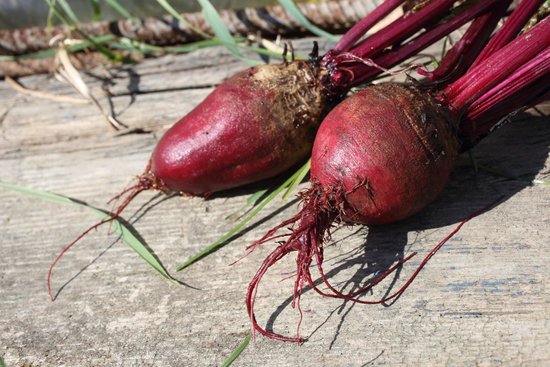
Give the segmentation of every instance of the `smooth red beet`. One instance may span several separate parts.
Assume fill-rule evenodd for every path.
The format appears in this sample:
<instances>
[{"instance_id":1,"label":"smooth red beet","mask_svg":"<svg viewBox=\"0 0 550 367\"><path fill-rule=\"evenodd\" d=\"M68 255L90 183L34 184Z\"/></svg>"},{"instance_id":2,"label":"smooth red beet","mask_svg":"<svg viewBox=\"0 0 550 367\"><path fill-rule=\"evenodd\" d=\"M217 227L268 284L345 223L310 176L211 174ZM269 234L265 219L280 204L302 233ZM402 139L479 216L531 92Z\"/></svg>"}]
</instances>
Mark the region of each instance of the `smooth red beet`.
<instances>
[{"instance_id":1,"label":"smooth red beet","mask_svg":"<svg viewBox=\"0 0 550 367\"><path fill-rule=\"evenodd\" d=\"M202 102L168 131L158 143L152 155L150 173L160 182L159 186L171 191L199 194L210 193L240 186L274 176L289 168L309 155L316 131L330 104L321 80L326 73L325 69L308 62L297 61L286 64L257 66L241 72L222 83Z\"/></svg>"}]
</instances>

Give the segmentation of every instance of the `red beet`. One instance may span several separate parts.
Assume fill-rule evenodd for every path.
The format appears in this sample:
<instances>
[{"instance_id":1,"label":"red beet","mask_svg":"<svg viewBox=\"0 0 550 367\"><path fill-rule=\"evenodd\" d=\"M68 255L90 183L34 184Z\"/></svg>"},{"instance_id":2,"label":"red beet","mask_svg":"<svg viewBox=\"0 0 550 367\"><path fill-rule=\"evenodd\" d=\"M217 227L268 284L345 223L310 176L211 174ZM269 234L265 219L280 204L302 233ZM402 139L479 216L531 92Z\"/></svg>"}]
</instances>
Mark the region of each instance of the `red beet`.
<instances>
[{"instance_id":1,"label":"red beet","mask_svg":"<svg viewBox=\"0 0 550 367\"><path fill-rule=\"evenodd\" d=\"M414 214L434 199L442 190L448 179L459 149L459 144L451 124L431 96L405 85L389 83L364 89L341 103L326 117L319 131L312 154L311 179L328 192L340 192L342 197L337 199L345 204L341 213L354 222L368 224L381 224L394 222Z\"/></svg>"},{"instance_id":2,"label":"red beet","mask_svg":"<svg viewBox=\"0 0 550 367\"><path fill-rule=\"evenodd\" d=\"M303 194L303 207L299 214L272 230L252 246L256 246L274 238L277 230L290 224L294 225L290 237L267 257L249 286L247 296L247 307L255 330L268 337L286 341L303 341L299 338L289 338L265 330L257 324L254 314L254 300L259 281L268 269L289 252L297 251L297 275L294 289L296 300L305 282L321 293L314 284L309 269L313 258L317 258L321 273L323 241L334 222L373 224L383 224L403 219L417 212L438 196L447 182L459 149L459 142L454 131L454 125L448 120L435 100L429 94L401 84L386 83L364 89L336 106L325 118L315 140L311 161L311 176L312 188ZM349 295L340 295L344 298L356 299Z\"/></svg>"},{"instance_id":3,"label":"red beet","mask_svg":"<svg viewBox=\"0 0 550 367\"><path fill-rule=\"evenodd\" d=\"M268 178L280 173L308 156L318 126L330 104L326 102L329 94L324 90L321 80L326 73L325 69L302 60L287 64L258 66L241 72L222 83L198 106L170 129L161 139L152 154L150 172L160 183L160 187L167 190L195 194L203 194L227 189Z\"/></svg>"},{"instance_id":4,"label":"red beet","mask_svg":"<svg viewBox=\"0 0 550 367\"><path fill-rule=\"evenodd\" d=\"M330 284L323 271L323 242L334 222L349 224L384 224L404 219L416 213L437 197L447 182L455 160L461 148L476 142L491 129L492 125L479 120L479 116L491 115L493 122L516 110L548 97L550 89L550 16L506 46L502 43L497 50L455 82L441 91L423 91L402 84L388 83L369 87L353 95L336 106L327 116L321 125L314 143L311 161L311 188L302 194L302 209L297 215L271 230L251 247L276 239L287 237L264 261L248 287L246 302L253 329L268 337L285 341L302 342L301 338L285 337L262 328L255 319L254 304L259 282L268 269L289 253L296 251L297 274L294 286L294 304L299 301L302 287L307 284L322 295L350 300L361 303L381 303L402 293L426 262L444 242L440 243L426 258L414 274L397 293L377 301L365 301L357 298L364 290L344 295ZM330 292L321 291L315 284L310 273L310 266L314 258L322 280ZM369 288L378 283L394 270L398 264L374 280ZM291 234L276 235L277 230L292 224Z\"/></svg>"}]
</instances>

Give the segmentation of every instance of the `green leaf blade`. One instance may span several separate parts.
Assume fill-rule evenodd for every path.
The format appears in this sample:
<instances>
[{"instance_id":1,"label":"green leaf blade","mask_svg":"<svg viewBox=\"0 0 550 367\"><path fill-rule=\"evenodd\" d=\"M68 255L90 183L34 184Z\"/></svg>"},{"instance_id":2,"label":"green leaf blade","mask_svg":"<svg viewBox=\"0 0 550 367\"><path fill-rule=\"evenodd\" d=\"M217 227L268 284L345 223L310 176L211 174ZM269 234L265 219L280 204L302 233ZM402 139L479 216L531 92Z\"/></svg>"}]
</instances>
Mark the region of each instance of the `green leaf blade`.
<instances>
[{"instance_id":1,"label":"green leaf blade","mask_svg":"<svg viewBox=\"0 0 550 367\"><path fill-rule=\"evenodd\" d=\"M93 21L95 21L96 22L101 20L101 5L99 1L100 0L91 0L92 9L93 13Z\"/></svg>"},{"instance_id":2,"label":"green leaf blade","mask_svg":"<svg viewBox=\"0 0 550 367\"><path fill-rule=\"evenodd\" d=\"M79 19L74 12L71 7L66 0L57 0L57 1L65 13L69 18L73 24L81 23Z\"/></svg>"},{"instance_id":3,"label":"green leaf blade","mask_svg":"<svg viewBox=\"0 0 550 367\"><path fill-rule=\"evenodd\" d=\"M278 0L279 4L291 15L303 25L307 30L316 35L324 38L335 43L340 39L338 37L330 33L325 31L311 23L303 14L292 0Z\"/></svg>"},{"instance_id":4,"label":"green leaf blade","mask_svg":"<svg viewBox=\"0 0 550 367\"><path fill-rule=\"evenodd\" d=\"M302 174L305 167L309 167L310 162L308 161L282 184L276 188L266 197L258 203L250 213L226 233L213 243L207 246L180 264L176 267L176 271L180 271L212 253L222 247L234 236L249 222L271 201L284 190L286 189Z\"/></svg>"},{"instance_id":5,"label":"green leaf blade","mask_svg":"<svg viewBox=\"0 0 550 367\"><path fill-rule=\"evenodd\" d=\"M160 274L168 280L173 281L174 279L167 271L145 243L135 236L131 227L120 219L114 219L112 227L125 243L137 253L141 257L154 269ZM0 182L0 187L28 196L44 200L58 203L84 207L99 216L102 220L113 216L109 212L96 208L85 203L65 196L9 183Z\"/></svg>"},{"instance_id":6,"label":"green leaf blade","mask_svg":"<svg viewBox=\"0 0 550 367\"><path fill-rule=\"evenodd\" d=\"M207 0L198 0L198 3L202 6L203 14L206 20L212 28L216 36L235 57L251 65L257 65L262 63L260 61L252 60L245 57L240 51L235 40L224 23L219 14L212 4Z\"/></svg>"},{"instance_id":7,"label":"green leaf blade","mask_svg":"<svg viewBox=\"0 0 550 367\"><path fill-rule=\"evenodd\" d=\"M168 13L178 20L179 21L184 24L195 32L203 37L208 38L212 37L201 30L195 27L182 17L180 13L176 11L174 7L166 0L156 0L159 5Z\"/></svg>"},{"instance_id":8,"label":"green leaf blade","mask_svg":"<svg viewBox=\"0 0 550 367\"><path fill-rule=\"evenodd\" d=\"M246 348L251 340L252 336L251 334L248 334L242 342L237 347L227 358L222 364L220 367L227 367L231 365L240 355Z\"/></svg>"},{"instance_id":9,"label":"green leaf blade","mask_svg":"<svg viewBox=\"0 0 550 367\"><path fill-rule=\"evenodd\" d=\"M284 194L282 198L283 200L287 198L295 189L302 181L309 172L311 165L311 159L310 159L295 173L295 177L294 181L292 181Z\"/></svg>"},{"instance_id":10,"label":"green leaf blade","mask_svg":"<svg viewBox=\"0 0 550 367\"><path fill-rule=\"evenodd\" d=\"M128 10L122 6L118 0L105 0L109 6L110 6L122 16L127 19L131 19L136 17L132 16Z\"/></svg>"}]
</instances>

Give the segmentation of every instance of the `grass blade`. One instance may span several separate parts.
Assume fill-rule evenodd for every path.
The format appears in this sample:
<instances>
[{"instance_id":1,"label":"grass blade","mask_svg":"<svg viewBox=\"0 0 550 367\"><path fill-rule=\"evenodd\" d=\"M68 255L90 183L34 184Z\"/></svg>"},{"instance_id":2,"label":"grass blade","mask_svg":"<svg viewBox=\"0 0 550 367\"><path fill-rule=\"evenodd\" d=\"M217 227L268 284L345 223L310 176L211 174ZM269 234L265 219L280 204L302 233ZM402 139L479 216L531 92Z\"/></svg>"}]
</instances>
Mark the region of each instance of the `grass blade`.
<instances>
[{"instance_id":1,"label":"grass blade","mask_svg":"<svg viewBox=\"0 0 550 367\"><path fill-rule=\"evenodd\" d=\"M310 159L295 173L296 177L295 180L291 182L289 186L284 194L282 198L283 200L287 198L295 189L302 181L304 178L309 172L311 164L311 159Z\"/></svg>"},{"instance_id":2,"label":"grass blade","mask_svg":"<svg viewBox=\"0 0 550 367\"><path fill-rule=\"evenodd\" d=\"M151 251L148 246L135 236L131 225L118 219L114 219L112 228L120 236L123 241L148 263L151 267L168 280L174 280L157 258ZM98 209L81 201L64 196L48 192L3 182L0 182L0 187L28 196L44 200L58 203L84 207L98 215L102 219L113 215L105 210Z\"/></svg>"},{"instance_id":3,"label":"grass blade","mask_svg":"<svg viewBox=\"0 0 550 367\"><path fill-rule=\"evenodd\" d=\"M48 50L43 50L32 53L20 55L0 55L0 61L11 61L30 60L41 59L50 57L54 57L57 51L56 49L46 49ZM66 50L71 53L83 50L95 44L106 44L111 42L117 38L113 35L105 35L92 38L93 42L86 40L81 40L80 42L72 44L66 47Z\"/></svg>"},{"instance_id":4,"label":"grass blade","mask_svg":"<svg viewBox=\"0 0 550 367\"><path fill-rule=\"evenodd\" d=\"M156 52L162 52L166 50L162 47L148 44L124 37L121 37L118 41L112 42L109 45L111 48L134 52L144 55Z\"/></svg>"},{"instance_id":5,"label":"grass blade","mask_svg":"<svg viewBox=\"0 0 550 367\"><path fill-rule=\"evenodd\" d=\"M309 165L309 160L304 166L297 171L281 185L275 189L266 197L244 218L236 225L221 237L213 243L204 248L177 266L176 270L180 271L189 266L225 245L229 239L230 239L235 235L252 219L271 201L281 192L292 184L301 173L304 168Z\"/></svg>"},{"instance_id":6,"label":"grass blade","mask_svg":"<svg viewBox=\"0 0 550 367\"><path fill-rule=\"evenodd\" d=\"M60 6L71 21L72 23L76 24L81 23L79 19L73 11L71 7L66 0L56 0L56 1Z\"/></svg>"},{"instance_id":7,"label":"grass blade","mask_svg":"<svg viewBox=\"0 0 550 367\"><path fill-rule=\"evenodd\" d=\"M173 53L181 53L190 52L198 49L210 47L215 46L220 46L224 44L217 38L210 38L210 39L198 41L178 46L165 47L165 51Z\"/></svg>"},{"instance_id":8,"label":"grass blade","mask_svg":"<svg viewBox=\"0 0 550 367\"><path fill-rule=\"evenodd\" d=\"M240 355L248 345L251 339L251 334L248 334L245 338L239 345L227 358L222 364L220 367L227 367L231 365Z\"/></svg>"},{"instance_id":9,"label":"grass blade","mask_svg":"<svg viewBox=\"0 0 550 367\"><path fill-rule=\"evenodd\" d=\"M117 40L116 36L110 34L92 38L93 43L85 39L77 43L65 47L69 53L81 51L96 44L103 44L111 48L137 52L144 54L155 52L178 53L185 53L204 48L225 45L219 39L215 38L197 41L177 46L160 47L129 39L124 37ZM42 59L55 56L56 49L48 49L27 54L19 55L0 55L0 61L17 61ZM238 47L244 50L277 58L282 60L282 54L264 49L265 48L254 47L237 43ZM307 60L307 56L299 55L294 55L297 60ZM236 38L236 42L244 41L244 38ZM290 54L287 59L290 61Z\"/></svg>"},{"instance_id":10,"label":"grass blade","mask_svg":"<svg viewBox=\"0 0 550 367\"><path fill-rule=\"evenodd\" d=\"M116 11L125 18L128 19L135 18L117 1L119 0L105 0L107 3L109 5Z\"/></svg>"},{"instance_id":11,"label":"grass blade","mask_svg":"<svg viewBox=\"0 0 550 367\"><path fill-rule=\"evenodd\" d=\"M76 32L89 42L95 47L97 51L101 52L104 56L113 61L117 62L130 61L119 55L113 54L110 50L99 43L94 42L94 38L90 36L86 33L79 29L76 25L78 23L71 19L67 19L67 17L55 6L56 2L62 0L46 0L50 6L50 11L63 23L72 30Z\"/></svg>"},{"instance_id":12,"label":"grass blade","mask_svg":"<svg viewBox=\"0 0 550 367\"><path fill-rule=\"evenodd\" d=\"M61 47L57 49L56 60L59 64L57 71L58 75L62 76L68 82L83 96L90 100L98 109L109 124L116 130L127 127L126 125L118 121L112 112L113 111L105 112L105 111L99 102L92 93L78 71L71 62L69 55L65 48Z\"/></svg>"},{"instance_id":13,"label":"grass blade","mask_svg":"<svg viewBox=\"0 0 550 367\"><path fill-rule=\"evenodd\" d=\"M99 2L99 0L91 0L91 4L93 13L93 21L96 22L101 20L101 6Z\"/></svg>"},{"instance_id":14,"label":"grass blade","mask_svg":"<svg viewBox=\"0 0 550 367\"><path fill-rule=\"evenodd\" d=\"M53 21L55 13L54 10L56 4L56 0L49 0L51 1L46 0L49 6L47 18L47 28L51 28L53 25Z\"/></svg>"},{"instance_id":15,"label":"grass blade","mask_svg":"<svg viewBox=\"0 0 550 367\"><path fill-rule=\"evenodd\" d=\"M336 42L340 39L338 37L332 34L327 32L312 24L303 14L292 0L278 0L279 4L291 15L303 25L307 30L316 35L324 38L332 42Z\"/></svg>"},{"instance_id":16,"label":"grass blade","mask_svg":"<svg viewBox=\"0 0 550 367\"><path fill-rule=\"evenodd\" d=\"M248 197L246 202L242 207L238 209L234 212L228 215L225 219L228 220L232 221L238 219L241 215L241 213L246 212L247 208L255 206L258 201L268 192L268 189L262 189L252 194Z\"/></svg>"},{"instance_id":17,"label":"grass blade","mask_svg":"<svg viewBox=\"0 0 550 367\"><path fill-rule=\"evenodd\" d=\"M216 9L214 7L208 0L197 0L202 7L204 16L206 20L212 28L215 34L224 44L229 51L237 58L251 65L257 65L262 63L260 61L252 60L245 57L241 53L238 48L235 40L222 20Z\"/></svg>"},{"instance_id":18,"label":"grass blade","mask_svg":"<svg viewBox=\"0 0 550 367\"><path fill-rule=\"evenodd\" d=\"M205 38L209 38L212 36L207 34L201 30L195 27L182 17L171 5L167 0L156 0L158 4L162 6L164 10L177 19L198 34Z\"/></svg>"}]
</instances>

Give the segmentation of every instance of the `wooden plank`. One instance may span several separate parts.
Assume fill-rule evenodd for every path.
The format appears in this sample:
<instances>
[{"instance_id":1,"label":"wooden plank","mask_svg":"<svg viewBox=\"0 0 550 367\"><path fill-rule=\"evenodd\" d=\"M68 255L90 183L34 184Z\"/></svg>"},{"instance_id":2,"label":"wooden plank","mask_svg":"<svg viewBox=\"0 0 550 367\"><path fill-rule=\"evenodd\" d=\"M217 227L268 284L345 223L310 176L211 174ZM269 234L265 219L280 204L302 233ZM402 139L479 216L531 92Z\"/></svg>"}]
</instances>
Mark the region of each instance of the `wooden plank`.
<instances>
[{"instance_id":1,"label":"wooden plank","mask_svg":"<svg viewBox=\"0 0 550 367\"><path fill-rule=\"evenodd\" d=\"M478 163L525 178L525 182L474 171L467 156L462 156L443 195L422 213L399 224L373 228L356 227L337 229L327 253L326 269L334 283L348 290L359 287L369 274L416 250L422 257L462 219L504 194L502 204L470 222L435 256L405 295L389 307L357 305L321 297L307 289L302 298L304 317L301 334L310 340L301 346L257 338L234 364L241 366L299 366L514 365L537 366L550 364L550 292L546 282L550 274L547 246L550 241L550 190L548 185L531 184L533 179L549 179L550 121L531 111L499 130L473 150ZM102 230L89 236L63 258L54 272L53 287L61 291L55 303L48 300L45 285L46 270L57 252L97 219L85 210L48 203L0 190L1 212L0 258L4 260L0 272L0 354L9 366L83 366L194 366L219 365L250 330L244 302L247 284L274 244L264 245L235 265L229 265L244 254L244 247L298 209L296 201L274 202L263 213L264 220L231 244L175 276L190 286L168 285L132 251ZM132 68L113 70L112 101L119 118L130 126L150 130L148 134L116 135L93 106L69 105L18 95L2 82L0 86L0 179L74 197L101 207L142 170L156 141L166 128L205 97L213 85L245 65L232 61L222 49L208 49L185 55L149 60ZM183 259L216 239L232 226L223 218L244 204L246 189L208 199L175 197L164 200L153 193L142 194L124 213L170 271ZM284 334L294 335L299 314L290 308L294 262L291 256L265 276L257 301L257 319ZM46 75L22 79L26 86L54 93L71 94L71 88ZM394 285L387 283L375 291L374 297L403 283L421 258L404 267ZM101 88L104 70L98 69L85 79L95 89ZM149 209L143 216L133 217L143 204Z\"/></svg>"}]
</instances>

